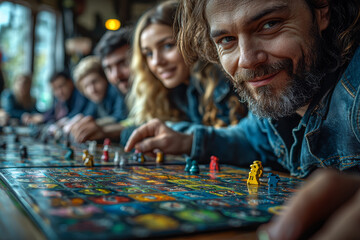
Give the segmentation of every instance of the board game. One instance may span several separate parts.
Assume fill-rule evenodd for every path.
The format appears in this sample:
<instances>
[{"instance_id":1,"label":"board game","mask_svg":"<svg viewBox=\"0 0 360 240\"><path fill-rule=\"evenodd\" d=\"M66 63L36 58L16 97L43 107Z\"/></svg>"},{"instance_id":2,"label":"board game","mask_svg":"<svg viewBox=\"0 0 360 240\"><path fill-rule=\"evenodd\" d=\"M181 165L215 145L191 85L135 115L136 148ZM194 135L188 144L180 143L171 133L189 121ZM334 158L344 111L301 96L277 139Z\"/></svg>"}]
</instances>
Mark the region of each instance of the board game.
<instances>
[{"instance_id":1,"label":"board game","mask_svg":"<svg viewBox=\"0 0 360 240\"><path fill-rule=\"evenodd\" d=\"M272 216L281 210L281 206L293 193L302 184L301 180L281 177L277 186L268 186L267 181L268 172L264 173L259 185L247 185L246 181L249 175L249 170L231 166L221 165L221 172L209 172L208 166L200 165L200 173L195 175L184 172L184 166L178 165L162 165L158 166L101 167L87 168L83 167L33 168L10 168L0 170L1 179L9 188L49 239L127 239L154 238L239 228L250 229L268 221Z\"/></svg>"},{"instance_id":2,"label":"board game","mask_svg":"<svg viewBox=\"0 0 360 240\"><path fill-rule=\"evenodd\" d=\"M64 157L68 150L62 142L57 143L53 141L49 141L45 144L38 139L25 135L17 135L17 141L15 141L15 134L8 134L0 136L0 141L7 144L5 148L0 149L0 168L23 167L50 167L62 166L67 167L84 166L82 159L83 150L88 148L88 144L77 144L73 143L72 148L74 149L75 157L69 160ZM110 166L114 165L114 156L116 151L120 153L122 157L126 158L128 163L134 165L153 165L156 159L145 155L146 160L145 163L139 163L133 159L133 153L124 153L123 148L117 144L112 144L109 150L109 161L106 162L101 160L102 151L101 146L98 147L94 155L94 166ZM179 164L185 163L181 157L171 156L167 156L164 163ZM28 157L24 159L20 157L20 146L26 146L28 150Z\"/></svg>"}]
</instances>

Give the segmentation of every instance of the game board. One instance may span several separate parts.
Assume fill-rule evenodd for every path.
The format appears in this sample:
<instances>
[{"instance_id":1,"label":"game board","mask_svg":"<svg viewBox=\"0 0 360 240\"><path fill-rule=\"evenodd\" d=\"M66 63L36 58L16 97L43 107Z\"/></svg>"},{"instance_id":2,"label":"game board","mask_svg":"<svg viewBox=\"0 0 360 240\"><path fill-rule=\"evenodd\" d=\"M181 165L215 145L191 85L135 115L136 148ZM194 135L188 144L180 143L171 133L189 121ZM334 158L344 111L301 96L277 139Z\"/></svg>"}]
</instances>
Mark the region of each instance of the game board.
<instances>
[{"instance_id":1,"label":"game board","mask_svg":"<svg viewBox=\"0 0 360 240\"><path fill-rule=\"evenodd\" d=\"M0 176L29 214L44 232L49 239L122 239L153 238L229 229L255 227L269 220L273 214L281 210L281 206L298 187L302 184L301 180L281 177L277 187L270 187L266 184L268 172L261 178L261 186L246 184L249 170L230 166L221 165L221 172L209 172L208 166L200 165L200 175L191 175L183 171L185 166L175 165L164 165L162 166L135 166L124 168L106 167L86 168L82 167L70 168L30 168L4 169L0 170Z\"/></svg>"},{"instance_id":2,"label":"game board","mask_svg":"<svg viewBox=\"0 0 360 240\"><path fill-rule=\"evenodd\" d=\"M33 137L24 135L18 136L19 142L14 142L15 134L7 134L0 136L0 141L6 143L6 149L0 149L0 168L25 167L52 167L61 166L68 167L83 166L82 155L83 150L89 147L85 144L73 144L73 148L75 153L75 158L71 160L66 160L64 157L67 151L63 143L56 143L52 140L45 144ZM124 153L123 148L118 145L114 144L110 147L109 154L109 161L107 162L101 161L102 150L99 146L94 157L95 162L95 166L114 166L114 156L115 151L120 152L121 156L127 159L128 163L132 165L155 165L155 159L151 157L146 156L146 160L145 163L139 163L134 160L132 153ZM167 156L165 160L165 164L183 164L184 160L180 157L171 156ZM27 146L29 158L21 159L19 149L21 145Z\"/></svg>"}]
</instances>

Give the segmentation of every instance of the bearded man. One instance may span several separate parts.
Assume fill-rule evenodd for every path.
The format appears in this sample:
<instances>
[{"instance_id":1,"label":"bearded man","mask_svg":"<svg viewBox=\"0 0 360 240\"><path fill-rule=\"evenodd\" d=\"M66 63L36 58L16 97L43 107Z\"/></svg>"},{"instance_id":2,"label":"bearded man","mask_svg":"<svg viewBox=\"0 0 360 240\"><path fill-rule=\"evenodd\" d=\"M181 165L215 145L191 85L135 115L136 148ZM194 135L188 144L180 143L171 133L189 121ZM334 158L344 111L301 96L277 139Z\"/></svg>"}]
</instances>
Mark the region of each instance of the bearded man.
<instances>
[{"instance_id":1,"label":"bearded man","mask_svg":"<svg viewBox=\"0 0 360 240\"><path fill-rule=\"evenodd\" d=\"M154 120L138 128L132 135L124 150L129 151L133 148L145 153L151 153L156 149L173 154L187 154L201 162L208 162L211 155L216 155L224 163L247 165L256 159L260 159L264 165L272 165L275 161L295 176L306 177L316 168L333 168L345 172L359 172L360 158L360 6L359 0L348 0L342 1L328 0L182 0L178 12L175 27L180 49L189 63L200 57L220 64L231 80L243 101L247 102L251 113L235 127L220 129L200 126L190 135L174 132L158 120ZM289 208L280 216L259 230L259 239L296 239L309 237L309 230L315 231L314 239L358 239L360 235L357 223L360 215L360 176L323 171L310 179L308 183L289 204ZM322 226L319 232L313 225Z\"/></svg>"}]
</instances>

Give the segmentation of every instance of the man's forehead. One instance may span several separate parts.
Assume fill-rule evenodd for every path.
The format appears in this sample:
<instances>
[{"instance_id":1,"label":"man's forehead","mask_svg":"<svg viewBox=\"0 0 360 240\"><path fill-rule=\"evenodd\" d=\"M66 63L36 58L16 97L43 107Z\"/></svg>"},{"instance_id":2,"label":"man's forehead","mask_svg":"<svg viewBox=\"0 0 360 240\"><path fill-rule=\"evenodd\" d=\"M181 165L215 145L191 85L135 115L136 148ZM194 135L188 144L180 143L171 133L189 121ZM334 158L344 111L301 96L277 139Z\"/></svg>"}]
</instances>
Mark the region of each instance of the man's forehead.
<instances>
[{"instance_id":1,"label":"man's forehead","mask_svg":"<svg viewBox=\"0 0 360 240\"><path fill-rule=\"evenodd\" d=\"M105 66L118 63L118 62L126 60L129 56L130 45L125 45L118 48L103 58L102 62L103 66Z\"/></svg>"},{"instance_id":2,"label":"man's forehead","mask_svg":"<svg viewBox=\"0 0 360 240\"><path fill-rule=\"evenodd\" d=\"M207 21L210 26L211 31L215 29L220 30L217 28L227 28L231 25L235 26L246 25L259 18L268 12L273 10L282 8L289 5L291 1L305 1L303 0L237 0L223 0L225 1L217 0L209 0L207 4L205 9L206 17Z\"/></svg>"},{"instance_id":3,"label":"man's forehead","mask_svg":"<svg viewBox=\"0 0 360 240\"><path fill-rule=\"evenodd\" d=\"M291 0L208 0L208 1L206 5L205 12L208 19L212 17L215 14L229 13L235 11L242 10L247 11L256 8L260 8L265 5L270 6L268 5L272 5L288 3Z\"/></svg>"}]
</instances>

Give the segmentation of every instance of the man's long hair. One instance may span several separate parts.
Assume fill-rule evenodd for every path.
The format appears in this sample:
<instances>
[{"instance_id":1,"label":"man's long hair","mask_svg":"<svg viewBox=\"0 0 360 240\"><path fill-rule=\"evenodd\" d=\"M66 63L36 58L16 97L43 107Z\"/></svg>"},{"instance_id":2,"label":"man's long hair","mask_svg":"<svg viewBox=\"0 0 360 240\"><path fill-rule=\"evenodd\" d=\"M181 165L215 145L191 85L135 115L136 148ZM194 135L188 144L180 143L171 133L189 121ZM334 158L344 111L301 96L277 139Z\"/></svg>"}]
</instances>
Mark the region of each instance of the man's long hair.
<instances>
[{"instance_id":1,"label":"man's long hair","mask_svg":"<svg viewBox=\"0 0 360 240\"><path fill-rule=\"evenodd\" d=\"M328 49L325 53L323 67L329 71L333 71L349 62L354 52L359 45L360 41L360 0L328 0L328 4L324 5L324 1L318 0L305 0L314 15L315 10L329 5L330 9L330 23L327 29L323 31L322 36L326 45L325 49ZM174 29L178 41L178 45L185 58L186 61L190 63L196 61L199 57L204 58L209 61L219 63L216 47L210 38L209 28L206 17L205 10L208 0L181 0L177 13Z\"/></svg>"}]
</instances>

